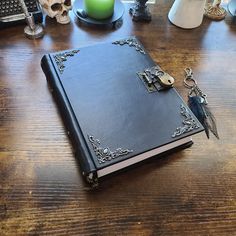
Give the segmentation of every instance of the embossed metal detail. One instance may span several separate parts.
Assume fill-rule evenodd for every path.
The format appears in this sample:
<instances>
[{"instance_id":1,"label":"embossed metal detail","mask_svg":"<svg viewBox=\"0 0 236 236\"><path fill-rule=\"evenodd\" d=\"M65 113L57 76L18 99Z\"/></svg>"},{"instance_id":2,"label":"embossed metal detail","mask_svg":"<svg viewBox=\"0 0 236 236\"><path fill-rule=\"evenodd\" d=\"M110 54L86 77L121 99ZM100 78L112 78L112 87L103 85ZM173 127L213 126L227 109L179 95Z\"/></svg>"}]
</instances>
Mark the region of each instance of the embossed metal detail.
<instances>
[{"instance_id":1,"label":"embossed metal detail","mask_svg":"<svg viewBox=\"0 0 236 236\"><path fill-rule=\"evenodd\" d=\"M71 50L73 51L69 51L67 52L61 53L54 55L54 58L57 65L58 69L61 74L64 72L65 66L64 62L67 61L68 56L69 57L75 56L74 55L80 51L78 50Z\"/></svg>"},{"instance_id":2,"label":"embossed metal detail","mask_svg":"<svg viewBox=\"0 0 236 236\"><path fill-rule=\"evenodd\" d=\"M121 156L123 156L133 152L133 150L118 148L114 151L111 151L109 148L109 147L104 148L100 146L101 144L99 140L94 138L93 136L89 135L88 136L88 140L89 140L97 157L99 164L105 163L107 161L111 161L111 160Z\"/></svg>"},{"instance_id":3,"label":"embossed metal detail","mask_svg":"<svg viewBox=\"0 0 236 236\"><path fill-rule=\"evenodd\" d=\"M182 103L181 106L181 114L184 118L183 122L183 126L179 127L176 128L176 130L172 136L173 138L181 135L188 132L192 131L194 129L198 129L200 127L191 115L187 109Z\"/></svg>"},{"instance_id":4,"label":"embossed metal detail","mask_svg":"<svg viewBox=\"0 0 236 236\"><path fill-rule=\"evenodd\" d=\"M172 77L164 71L158 66L154 66L147 68L141 72L137 72L137 74L142 82L143 82L149 93L159 91L172 87L174 83L174 78Z\"/></svg>"},{"instance_id":5,"label":"embossed metal detail","mask_svg":"<svg viewBox=\"0 0 236 236\"><path fill-rule=\"evenodd\" d=\"M127 44L131 47L134 47L136 50L137 51L143 54L147 54L146 53L142 47L135 38L127 38L129 39L117 40L119 41L115 41L111 44L121 45L122 46L126 44Z\"/></svg>"}]
</instances>

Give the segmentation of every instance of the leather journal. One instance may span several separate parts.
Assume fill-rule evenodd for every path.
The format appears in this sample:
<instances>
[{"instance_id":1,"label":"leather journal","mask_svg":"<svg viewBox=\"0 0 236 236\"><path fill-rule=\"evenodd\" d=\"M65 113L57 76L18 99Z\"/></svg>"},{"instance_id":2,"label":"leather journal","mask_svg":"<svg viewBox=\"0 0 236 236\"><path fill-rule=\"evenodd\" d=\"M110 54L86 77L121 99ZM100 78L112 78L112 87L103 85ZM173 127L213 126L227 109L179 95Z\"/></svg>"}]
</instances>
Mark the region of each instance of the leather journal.
<instances>
[{"instance_id":1,"label":"leather journal","mask_svg":"<svg viewBox=\"0 0 236 236\"><path fill-rule=\"evenodd\" d=\"M163 153L186 147L192 144L191 136L204 130L202 126L190 110L171 83L173 78L169 76L153 61L138 39L134 37L108 43L104 43L82 48L47 54L42 58L41 65L61 114L75 150L75 154L79 161L82 173L88 183L96 185L99 178L132 165Z\"/></svg>"}]
</instances>

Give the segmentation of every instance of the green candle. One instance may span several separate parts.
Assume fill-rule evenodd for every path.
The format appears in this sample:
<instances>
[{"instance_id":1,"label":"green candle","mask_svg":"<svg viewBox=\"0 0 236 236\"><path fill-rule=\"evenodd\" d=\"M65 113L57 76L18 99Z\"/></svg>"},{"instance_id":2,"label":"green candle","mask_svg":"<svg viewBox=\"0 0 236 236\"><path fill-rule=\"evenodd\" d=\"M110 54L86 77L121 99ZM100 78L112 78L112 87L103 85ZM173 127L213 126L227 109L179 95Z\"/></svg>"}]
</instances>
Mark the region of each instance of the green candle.
<instances>
[{"instance_id":1,"label":"green candle","mask_svg":"<svg viewBox=\"0 0 236 236\"><path fill-rule=\"evenodd\" d=\"M111 17L113 13L114 9L114 1L116 0L84 0L84 2L85 10L89 17L99 20L105 19Z\"/></svg>"}]
</instances>

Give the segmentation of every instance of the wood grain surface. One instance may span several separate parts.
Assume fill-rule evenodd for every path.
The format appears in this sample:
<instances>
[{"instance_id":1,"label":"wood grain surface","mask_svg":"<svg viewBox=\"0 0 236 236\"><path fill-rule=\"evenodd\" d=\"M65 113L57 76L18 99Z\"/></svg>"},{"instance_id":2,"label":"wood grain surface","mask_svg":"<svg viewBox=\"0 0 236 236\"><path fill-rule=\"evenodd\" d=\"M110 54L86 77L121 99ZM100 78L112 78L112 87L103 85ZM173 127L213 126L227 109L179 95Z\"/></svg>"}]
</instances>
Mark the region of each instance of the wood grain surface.
<instances>
[{"instance_id":1,"label":"wood grain surface","mask_svg":"<svg viewBox=\"0 0 236 236\"><path fill-rule=\"evenodd\" d=\"M190 30L184 30L174 26L168 20L167 15L173 1L169 0L158 0L156 4L150 6L153 20L149 23L136 23L132 21L128 11L130 5L125 4L125 12L122 26L116 30L111 27L96 27L79 23L71 11L71 23L67 25L59 25L52 19L45 17L44 25L46 34L43 39L31 40L25 38L22 25L0 30L0 235L145 235L236 235L236 65L236 24L234 19L228 14L225 20L216 22L205 18L201 26ZM191 67L200 88L207 94L211 109L216 116L220 140L212 137L208 140L203 132L194 137L194 145L190 148L144 164L110 177L103 181L99 189L95 191L89 191L80 174L80 167L73 154L71 146L55 103L48 89L45 77L40 66L41 57L47 53L121 39L131 35L137 36L156 62L176 79L176 88L186 101L188 91L183 85L184 67Z\"/></svg>"}]
</instances>

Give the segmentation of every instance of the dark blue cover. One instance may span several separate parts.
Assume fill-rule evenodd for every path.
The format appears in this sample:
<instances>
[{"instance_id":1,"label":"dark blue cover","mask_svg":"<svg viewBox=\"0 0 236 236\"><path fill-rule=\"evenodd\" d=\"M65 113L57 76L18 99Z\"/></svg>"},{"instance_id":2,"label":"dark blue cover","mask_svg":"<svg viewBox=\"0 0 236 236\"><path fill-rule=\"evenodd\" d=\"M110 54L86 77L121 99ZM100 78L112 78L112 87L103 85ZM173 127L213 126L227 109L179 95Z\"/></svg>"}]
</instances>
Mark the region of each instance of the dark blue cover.
<instances>
[{"instance_id":1,"label":"dark blue cover","mask_svg":"<svg viewBox=\"0 0 236 236\"><path fill-rule=\"evenodd\" d=\"M99 44L75 50L71 50L50 54L43 57L42 62L42 66L51 87L56 92L56 101L66 121L66 126L72 136L76 152L79 152L78 158L82 160L82 169L86 176L90 173L94 173L98 170L170 143L204 130L201 125L174 88L157 92L149 93L142 82L138 77L137 73L149 67L156 65L137 39L133 37L145 52L143 54L138 48L131 44L126 44L122 45L110 43ZM183 111L187 111L188 116L195 122L196 127L192 129L183 132L181 129L187 126L189 121ZM113 156L104 160L101 155L111 152L116 152L128 150L124 155ZM178 128L182 134L174 136Z\"/></svg>"}]
</instances>

